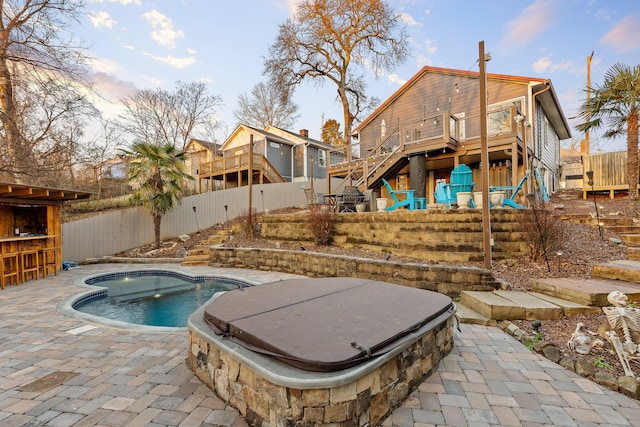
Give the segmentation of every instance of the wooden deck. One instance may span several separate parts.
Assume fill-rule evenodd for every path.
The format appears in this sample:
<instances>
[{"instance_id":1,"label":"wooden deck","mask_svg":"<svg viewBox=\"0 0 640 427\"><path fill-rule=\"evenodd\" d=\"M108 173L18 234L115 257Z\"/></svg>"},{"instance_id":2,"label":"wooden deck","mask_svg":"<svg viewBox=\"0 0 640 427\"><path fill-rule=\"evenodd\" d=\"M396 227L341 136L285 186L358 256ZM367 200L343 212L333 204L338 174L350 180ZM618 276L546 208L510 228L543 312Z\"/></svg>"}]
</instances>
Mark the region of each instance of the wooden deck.
<instances>
[{"instance_id":1,"label":"wooden deck","mask_svg":"<svg viewBox=\"0 0 640 427\"><path fill-rule=\"evenodd\" d=\"M220 190L248 185L248 172L251 167L253 178L253 183L258 184L285 182L285 180L264 156L260 154L253 154L252 163L247 152L239 155L218 158L210 162L202 163L198 174L198 192ZM203 182L208 183L207 188L203 189ZM214 183L215 181L219 182L218 187Z\"/></svg>"}]
</instances>

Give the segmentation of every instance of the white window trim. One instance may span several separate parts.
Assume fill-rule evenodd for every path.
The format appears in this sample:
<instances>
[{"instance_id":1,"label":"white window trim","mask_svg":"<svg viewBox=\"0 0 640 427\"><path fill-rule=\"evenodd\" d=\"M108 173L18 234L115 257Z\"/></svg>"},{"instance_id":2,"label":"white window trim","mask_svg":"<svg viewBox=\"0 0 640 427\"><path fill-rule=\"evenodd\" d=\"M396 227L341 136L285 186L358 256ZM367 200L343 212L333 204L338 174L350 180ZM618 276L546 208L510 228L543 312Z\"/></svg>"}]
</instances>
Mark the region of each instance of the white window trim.
<instances>
[{"instance_id":1,"label":"white window trim","mask_svg":"<svg viewBox=\"0 0 640 427\"><path fill-rule=\"evenodd\" d=\"M318 150L318 166L324 168L326 168L326 151L324 150Z\"/></svg>"}]
</instances>

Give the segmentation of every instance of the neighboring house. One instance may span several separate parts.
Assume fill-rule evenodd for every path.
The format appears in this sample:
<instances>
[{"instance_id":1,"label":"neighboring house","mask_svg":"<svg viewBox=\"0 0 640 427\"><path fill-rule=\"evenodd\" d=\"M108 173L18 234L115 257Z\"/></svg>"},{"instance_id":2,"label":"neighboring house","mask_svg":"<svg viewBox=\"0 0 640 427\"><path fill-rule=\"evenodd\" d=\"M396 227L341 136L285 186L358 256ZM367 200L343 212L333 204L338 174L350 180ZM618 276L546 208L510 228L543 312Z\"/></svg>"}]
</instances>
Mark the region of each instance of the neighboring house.
<instances>
[{"instance_id":1,"label":"neighboring house","mask_svg":"<svg viewBox=\"0 0 640 427\"><path fill-rule=\"evenodd\" d=\"M101 166L98 178L100 180L123 180L126 178L126 174L129 160L127 156L123 155L117 155L112 158L105 161Z\"/></svg>"},{"instance_id":2,"label":"neighboring house","mask_svg":"<svg viewBox=\"0 0 640 427\"><path fill-rule=\"evenodd\" d=\"M250 141L253 136L253 165L254 183L306 181L312 179L326 179L329 154L333 147L308 137L308 130L302 130L296 133L270 126L263 130L241 124L233 131L221 146L222 158L209 163L201 168L199 179L202 188L215 190L245 185L248 183L248 155L250 151Z\"/></svg>"},{"instance_id":3,"label":"neighboring house","mask_svg":"<svg viewBox=\"0 0 640 427\"><path fill-rule=\"evenodd\" d=\"M382 188L381 178L385 178L395 186L409 186L432 201L436 179L448 179L452 169L459 164L465 163L473 169L476 188L480 189L480 112L479 73L475 72L425 66L354 129L353 136L357 139L362 158L349 164L331 165L328 172L331 178L363 177L357 183L361 189ZM499 166L505 173L501 175L493 174L489 185L516 185L526 171L537 167L544 176L545 185L550 192L558 186L560 161L560 141L571 137L570 129L550 80L546 79L494 74L487 74L488 149L491 167ZM533 180L529 179L524 192L531 191ZM361 168L360 174L354 172L354 164ZM418 175L426 175L422 180L414 179Z\"/></svg>"},{"instance_id":4,"label":"neighboring house","mask_svg":"<svg viewBox=\"0 0 640 427\"><path fill-rule=\"evenodd\" d=\"M569 190L582 189L584 185L584 174L582 161L582 157L584 153L570 149L560 148L561 168L559 188Z\"/></svg>"},{"instance_id":5,"label":"neighboring house","mask_svg":"<svg viewBox=\"0 0 640 427\"><path fill-rule=\"evenodd\" d=\"M221 145L213 142L210 142L197 139L191 139L186 146L184 150L188 156L185 162L186 171L195 179L192 181L188 181L187 186L190 190L194 192L198 190L198 178L200 171L202 165L213 161L214 159L222 157Z\"/></svg>"}]
</instances>

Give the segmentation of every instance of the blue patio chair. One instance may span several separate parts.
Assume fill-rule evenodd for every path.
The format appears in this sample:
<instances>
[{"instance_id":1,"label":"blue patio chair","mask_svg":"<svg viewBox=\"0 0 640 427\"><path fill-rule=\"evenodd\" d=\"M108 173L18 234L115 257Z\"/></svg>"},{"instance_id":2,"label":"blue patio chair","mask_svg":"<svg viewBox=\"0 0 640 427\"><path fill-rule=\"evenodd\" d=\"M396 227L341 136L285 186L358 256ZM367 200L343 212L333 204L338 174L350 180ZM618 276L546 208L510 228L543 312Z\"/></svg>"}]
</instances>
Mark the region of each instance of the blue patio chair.
<instances>
[{"instance_id":1,"label":"blue patio chair","mask_svg":"<svg viewBox=\"0 0 640 427\"><path fill-rule=\"evenodd\" d=\"M472 172L470 168L465 164L460 164L451 172L449 185L450 189L450 194L451 200L455 202L457 199L457 192L472 192L475 185L473 181Z\"/></svg>"},{"instance_id":2,"label":"blue patio chair","mask_svg":"<svg viewBox=\"0 0 640 427\"><path fill-rule=\"evenodd\" d=\"M447 209L451 209L452 205L456 200L451 197L450 185L443 179L437 180L435 190L435 200L437 204L446 204Z\"/></svg>"},{"instance_id":3,"label":"blue patio chair","mask_svg":"<svg viewBox=\"0 0 640 427\"><path fill-rule=\"evenodd\" d=\"M396 209L400 207L406 206L410 210L414 210L416 207L416 199L414 199L414 190L393 190L389 183L383 178L381 178L388 192L394 203L390 206L385 209L387 211L391 211ZM402 200L397 197L397 195L403 195L406 197ZM422 201L419 201L418 204L422 205ZM426 208L426 203L424 205Z\"/></svg>"},{"instance_id":4,"label":"blue patio chair","mask_svg":"<svg viewBox=\"0 0 640 427\"><path fill-rule=\"evenodd\" d=\"M520 190L523 186L525 181L529 178L530 171L527 170L517 186L491 186L489 191L508 191L512 193L504 199L504 205L509 206L513 208L520 209L525 209L525 206L515 202L515 198Z\"/></svg>"}]
</instances>

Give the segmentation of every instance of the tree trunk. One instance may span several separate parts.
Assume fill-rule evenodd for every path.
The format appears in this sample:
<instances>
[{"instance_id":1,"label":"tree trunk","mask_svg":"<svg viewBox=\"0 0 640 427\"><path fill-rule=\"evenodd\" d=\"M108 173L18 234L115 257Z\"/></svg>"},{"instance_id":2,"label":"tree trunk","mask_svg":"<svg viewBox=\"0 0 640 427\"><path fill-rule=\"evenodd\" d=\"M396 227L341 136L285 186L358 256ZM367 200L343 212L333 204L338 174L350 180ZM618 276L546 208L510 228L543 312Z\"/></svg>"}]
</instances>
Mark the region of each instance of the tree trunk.
<instances>
[{"instance_id":1,"label":"tree trunk","mask_svg":"<svg viewBox=\"0 0 640 427\"><path fill-rule=\"evenodd\" d=\"M632 108L627 121L628 126L627 141L627 178L629 186L629 198L632 200L638 200L639 169L639 161L638 156L639 152L638 145L639 141L638 126L638 111L636 108Z\"/></svg>"},{"instance_id":2,"label":"tree trunk","mask_svg":"<svg viewBox=\"0 0 640 427\"><path fill-rule=\"evenodd\" d=\"M344 132L344 143L347 149L347 161L351 163L351 129L353 118L350 109L349 101L344 87L339 87L338 92L343 108Z\"/></svg>"},{"instance_id":3,"label":"tree trunk","mask_svg":"<svg viewBox=\"0 0 640 427\"><path fill-rule=\"evenodd\" d=\"M5 131L8 168L16 183L20 183L19 176L16 172L22 166L18 158L20 155L21 147L20 138L21 140L20 132L16 124L16 120L15 107L13 101L13 88L11 75L6 60L0 60L0 96L0 119ZM5 32L1 36L6 37Z\"/></svg>"},{"instance_id":4,"label":"tree trunk","mask_svg":"<svg viewBox=\"0 0 640 427\"><path fill-rule=\"evenodd\" d=\"M153 217L154 229L156 248L157 249L161 248L160 247L160 234L161 222L162 216L158 215L154 215Z\"/></svg>"}]
</instances>

